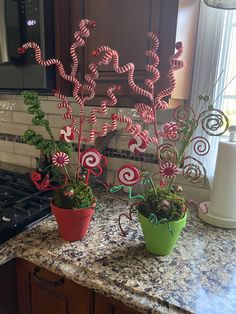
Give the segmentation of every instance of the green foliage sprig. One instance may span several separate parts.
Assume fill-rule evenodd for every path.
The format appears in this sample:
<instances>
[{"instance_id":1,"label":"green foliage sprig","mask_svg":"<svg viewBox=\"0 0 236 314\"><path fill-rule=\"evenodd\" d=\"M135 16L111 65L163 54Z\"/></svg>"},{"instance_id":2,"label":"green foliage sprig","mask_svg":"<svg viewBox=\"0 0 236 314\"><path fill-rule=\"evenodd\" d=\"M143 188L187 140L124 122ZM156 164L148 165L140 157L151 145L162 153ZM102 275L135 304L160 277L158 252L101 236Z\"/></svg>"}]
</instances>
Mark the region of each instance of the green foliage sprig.
<instances>
[{"instance_id":1,"label":"green foliage sprig","mask_svg":"<svg viewBox=\"0 0 236 314\"><path fill-rule=\"evenodd\" d=\"M24 102L27 107L27 112L35 116L31 119L34 126L40 126L44 127L49 135L50 139L46 139L41 135L30 129L26 130L23 135L23 138L26 143L34 146L45 154L49 157L56 151L61 151L66 153L70 157L72 153L72 145L69 143L58 141L57 142L51 130L49 123L47 119L45 119L45 114L41 108L41 104L38 97L38 94L34 92L29 92L25 91L21 93L24 98Z\"/></svg>"}]
</instances>

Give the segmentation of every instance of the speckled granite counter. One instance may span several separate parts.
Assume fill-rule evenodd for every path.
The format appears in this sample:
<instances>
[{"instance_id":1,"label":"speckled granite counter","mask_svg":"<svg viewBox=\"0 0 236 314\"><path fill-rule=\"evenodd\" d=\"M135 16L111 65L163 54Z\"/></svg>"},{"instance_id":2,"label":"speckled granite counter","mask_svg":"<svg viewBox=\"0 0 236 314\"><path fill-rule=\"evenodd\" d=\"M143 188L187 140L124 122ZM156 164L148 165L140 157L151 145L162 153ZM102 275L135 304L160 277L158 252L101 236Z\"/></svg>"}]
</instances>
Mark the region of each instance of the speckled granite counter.
<instances>
[{"instance_id":1,"label":"speckled granite counter","mask_svg":"<svg viewBox=\"0 0 236 314\"><path fill-rule=\"evenodd\" d=\"M17 256L71 279L76 282L99 291L104 294L111 296L145 313L189 313L209 314L224 313L229 314L236 313L236 230L224 230L207 225L200 221L195 211L190 211L187 227L183 231L176 248L171 256L161 257L153 256L146 251L139 225L135 222L125 222L130 231L126 238L120 236L117 221L119 213L127 210L127 200L119 195L102 194L101 198L102 210L97 212L91 224L88 234L82 242L69 243L62 240L59 236L56 223L51 216L37 225L0 246L0 264Z\"/></svg>"}]
</instances>

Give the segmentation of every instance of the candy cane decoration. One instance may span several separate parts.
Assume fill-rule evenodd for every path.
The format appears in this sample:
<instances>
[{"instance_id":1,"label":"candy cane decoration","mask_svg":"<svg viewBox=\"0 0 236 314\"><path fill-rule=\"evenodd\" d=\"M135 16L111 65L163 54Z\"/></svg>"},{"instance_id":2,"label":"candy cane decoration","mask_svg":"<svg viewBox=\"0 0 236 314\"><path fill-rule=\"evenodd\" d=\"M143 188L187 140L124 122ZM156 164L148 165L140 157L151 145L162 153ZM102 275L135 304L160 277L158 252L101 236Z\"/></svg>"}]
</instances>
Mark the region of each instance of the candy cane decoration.
<instances>
[{"instance_id":1,"label":"candy cane decoration","mask_svg":"<svg viewBox=\"0 0 236 314\"><path fill-rule=\"evenodd\" d=\"M138 114L143 120L144 122L149 124L154 122L154 118L153 109L149 106L143 103L137 103L135 106L136 110Z\"/></svg>"},{"instance_id":2,"label":"candy cane decoration","mask_svg":"<svg viewBox=\"0 0 236 314\"><path fill-rule=\"evenodd\" d=\"M141 176L139 171L135 166L127 164L118 169L118 179L121 184L125 186L132 186L136 184L140 181Z\"/></svg>"},{"instance_id":3,"label":"candy cane decoration","mask_svg":"<svg viewBox=\"0 0 236 314\"><path fill-rule=\"evenodd\" d=\"M159 41L157 36L156 35L156 34L150 32L149 34L148 32L148 37L151 39L153 46L152 48L146 51L145 55L148 57L153 59L153 64L151 65L147 65L145 69L146 69L146 71L153 73L153 78L151 79L146 79L144 84L150 88L153 88L154 84L159 80L160 76L160 74L157 68L157 66L159 63L159 58L156 52L156 51L159 47Z\"/></svg>"},{"instance_id":4,"label":"candy cane decoration","mask_svg":"<svg viewBox=\"0 0 236 314\"><path fill-rule=\"evenodd\" d=\"M117 104L117 99L113 92L115 91L119 91L120 90L120 86L119 85L115 85L107 89L107 94L110 100L103 100L101 103L100 108L93 108L91 111L90 117L89 120L91 123L91 124L95 124L97 121L96 117L96 113L97 113L104 116L105 115L107 114L107 107L109 106L113 106Z\"/></svg>"},{"instance_id":5,"label":"candy cane decoration","mask_svg":"<svg viewBox=\"0 0 236 314\"><path fill-rule=\"evenodd\" d=\"M98 79L99 75L96 64L93 63L89 65L89 69L91 73L85 75L85 80L89 83L83 86L83 91L85 88L88 92L89 90L90 95L84 97L84 102L85 102L94 98L95 95L96 81L94 80Z\"/></svg>"},{"instance_id":6,"label":"candy cane decoration","mask_svg":"<svg viewBox=\"0 0 236 314\"><path fill-rule=\"evenodd\" d=\"M148 146L148 143L153 143L158 144L159 142L159 137L161 136L162 132L160 131L159 130L156 137L149 138L149 132L146 130L142 130L142 128L140 124L134 124L131 118L125 116L121 116L117 114L112 114L111 119L112 117L112 123L114 123L114 128L115 130L117 126L117 122L124 123L126 123L126 125L124 129L125 132L133 136L141 136L146 142Z\"/></svg>"},{"instance_id":7,"label":"candy cane decoration","mask_svg":"<svg viewBox=\"0 0 236 314\"><path fill-rule=\"evenodd\" d=\"M74 84L75 88L75 92L78 92L81 86L81 85L77 79L74 76L66 74L63 66L61 62L57 59L53 59L43 60L42 55L42 53L40 47L34 42L29 42L25 44L20 48L19 47L18 51L20 54L24 54L27 50L31 48L34 49L35 53L35 58L38 64L39 64L42 66L47 67L52 65L56 65L57 68L61 77L67 81L68 81Z\"/></svg>"},{"instance_id":8,"label":"candy cane decoration","mask_svg":"<svg viewBox=\"0 0 236 314\"><path fill-rule=\"evenodd\" d=\"M117 99L113 92L116 91L120 90L120 86L119 85L115 85L107 89L107 94L109 98L109 100L103 100L101 103L100 108L92 108L90 116L87 121L89 121L91 125L91 127L89 133L89 137L82 137L82 142L89 143L90 143L94 142L95 136L98 136L102 137L106 135L109 131L113 131L115 130L117 126L117 122L116 121L112 119L112 123L111 124L106 122L102 125L102 129L100 131L96 129L94 127L97 121L96 114L97 113L103 116L107 114L107 107L109 106L113 106L117 103Z\"/></svg>"},{"instance_id":9,"label":"candy cane decoration","mask_svg":"<svg viewBox=\"0 0 236 314\"><path fill-rule=\"evenodd\" d=\"M163 101L162 98L163 98L170 95L173 91L174 90L176 85L176 81L174 72L179 69L180 69L184 66L184 62L177 59L182 55L183 49L182 44L183 43L179 42L177 43L176 43L175 47L177 50L177 51L174 55L170 57L169 62L171 66L168 75L168 77L170 81L170 86L166 89L158 93L158 94L155 99L155 108L158 109L163 110L167 109L168 105L167 102Z\"/></svg>"},{"instance_id":10,"label":"candy cane decoration","mask_svg":"<svg viewBox=\"0 0 236 314\"><path fill-rule=\"evenodd\" d=\"M118 51L113 50L107 46L103 46L94 51L93 55L95 56L99 56L101 52L106 51L106 56L107 56L105 60L106 64L101 61L97 63L99 64L97 65L108 64L107 62L112 62L113 68L116 73L122 74L126 72L128 72L128 81L129 85L133 91L134 90L137 93L150 99L150 100L154 100L153 99L152 93L149 92L141 88L136 84L134 82L134 71L135 67L133 63L129 63L121 67L119 64L119 56L117 52ZM112 55L112 60L111 58Z\"/></svg>"},{"instance_id":11,"label":"candy cane decoration","mask_svg":"<svg viewBox=\"0 0 236 314\"><path fill-rule=\"evenodd\" d=\"M140 133L142 128L140 124L136 123L137 124L134 124L131 118L125 116L121 116L117 114L113 113L115 114L112 114L112 120L116 121L117 122L126 123L126 128L125 126L124 130L131 135L134 135Z\"/></svg>"},{"instance_id":12,"label":"candy cane decoration","mask_svg":"<svg viewBox=\"0 0 236 314\"><path fill-rule=\"evenodd\" d=\"M76 54L76 49L85 45L85 42L83 38L85 38L89 37L90 33L89 29L87 27L88 24L91 28L94 28L96 25L95 21L84 19L85 20L81 20L79 24L80 31L75 32L74 37L76 41L71 45L70 50L71 57L73 61L73 65L71 70L71 74L72 76L76 76L78 69L78 65L79 63L77 53Z\"/></svg>"},{"instance_id":13,"label":"candy cane decoration","mask_svg":"<svg viewBox=\"0 0 236 314\"><path fill-rule=\"evenodd\" d=\"M63 95L56 90L53 91L54 96L62 100L63 101L56 106L60 109L63 108L67 109L66 110L66 113L62 115L62 118L65 119L70 119L71 121L70 127L71 127L73 133L77 120L75 116L73 116L72 111L72 107L69 103L66 96L64 95Z\"/></svg>"}]
</instances>

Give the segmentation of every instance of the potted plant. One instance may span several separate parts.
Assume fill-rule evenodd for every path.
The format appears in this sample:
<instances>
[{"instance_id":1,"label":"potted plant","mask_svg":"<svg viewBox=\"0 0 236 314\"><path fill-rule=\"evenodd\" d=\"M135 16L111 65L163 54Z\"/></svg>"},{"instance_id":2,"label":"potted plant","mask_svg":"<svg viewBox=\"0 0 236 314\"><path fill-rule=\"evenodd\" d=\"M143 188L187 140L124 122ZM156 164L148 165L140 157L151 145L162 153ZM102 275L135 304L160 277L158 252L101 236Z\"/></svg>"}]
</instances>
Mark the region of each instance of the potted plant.
<instances>
[{"instance_id":1,"label":"potted plant","mask_svg":"<svg viewBox=\"0 0 236 314\"><path fill-rule=\"evenodd\" d=\"M140 117L142 124L134 123L131 116L113 115L114 120L125 124L124 131L131 136L127 146L134 155L143 154L149 145L156 146L157 166L153 168L153 173L147 175L131 164L123 165L117 172L118 178L121 185L113 187L109 190L114 193L124 187L128 187L129 199L136 201L131 205L130 212L121 214L119 218L119 223L123 236L125 233L121 224L122 216L132 220L133 207L137 208L139 221L142 228L147 249L151 252L158 255L166 255L171 253L186 222L187 216L187 202L182 195L182 188L174 183L178 174L182 174L187 180L193 183L199 182L206 177L206 170L203 164L197 157L209 153L210 145L206 137L195 135L196 130L201 127L203 132L210 136L220 136L228 129L229 123L227 118L222 111L214 108L214 102L210 102L210 97L206 95L198 95L199 112L195 112L189 105L180 105L173 112L173 121L164 124L160 129L157 122L158 112L169 109L166 97L170 96L176 86L175 71L181 69L185 64L179 59L183 50L182 43L178 42L175 46L176 52L169 59L170 68L168 73L169 85L164 90L158 91L155 88L160 76L158 69L159 59L157 52L159 45L158 37L152 33L148 33L151 42L150 49L145 53L150 62L145 69L151 76L145 80L145 87L141 87L134 84L134 66L132 62L120 67L118 54L115 50L104 46L97 49L95 55L99 55L105 51L107 56L106 63L111 63L114 70L119 73L127 72L129 86L134 92L146 98L147 102L139 102L135 105L136 113ZM145 186L149 185L148 191L140 195L132 196L132 186L139 182ZM188 154L189 145L193 146L194 156ZM154 187L153 177L159 177L159 183ZM148 125L148 129L143 129L142 125Z\"/></svg>"},{"instance_id":2,"label":"potted plant","mask_svg":"<svg viewBox=\"0 0 236 314\"><path fill-rule=\"evenodd\" d=\"M33 115L32 123L37 126L42 126L46 131L49 137L45 138L34 130L30 129L24 133L25 142L36 147L49 161L48 165L41 167L32 173L32 179L39 190L52 190L53 194L51 204L51 208L58 224L60 233L63 238L70 241L80 240L84 237L97 204L96 198L89 182L91 175L98 177L102 174L104 168L107 164L107 158L93 148L84 148L83 144L92 144L96 136L105 136L108 132L116 129L116 123L103 123L100 130L96 128L97 116L107 116L107 107L113 107L117 102L117 97L113 94L121 88L117 85L112 85L106 90L107 98L101 101L100 106L94 107L90 107L90 114L85 113L85 106L88 101L95 97L96 81L99 76L98 68L99 64L95 63L89 65L89 72L85 75L83 85L78 78L78 66L79 62L77 53L77 49L84 46L86 38L88 38L90 34L89 28L95 27L95 22L91 20L85 19L80 21L79 26L80 30L74 33L75 41L71 46L70 51L72 62L71 72L67 74L62 64L59 60L55 59L44 60L40 48L36 42L30 42L25 44L17 50L21 54L25 53L28 49L34 49L36 61L41 65L45 67L55 65L60 75L63 79L72 83L73 97L79 108L79 116L74 115L72 106L67 97L57 90L53 91L54 96L59 99L58 108L64 110L62 117L62 121L67 120L69 123L61 128L59 139L53 133L45 114L42 109L37 93L29 92L23 92L23 97L29 113ZM88 137L83 131L86 123L90 124L90 129ZM77 157L73 167L73 155L77 143Z\"/></svg>"}]
</instances>

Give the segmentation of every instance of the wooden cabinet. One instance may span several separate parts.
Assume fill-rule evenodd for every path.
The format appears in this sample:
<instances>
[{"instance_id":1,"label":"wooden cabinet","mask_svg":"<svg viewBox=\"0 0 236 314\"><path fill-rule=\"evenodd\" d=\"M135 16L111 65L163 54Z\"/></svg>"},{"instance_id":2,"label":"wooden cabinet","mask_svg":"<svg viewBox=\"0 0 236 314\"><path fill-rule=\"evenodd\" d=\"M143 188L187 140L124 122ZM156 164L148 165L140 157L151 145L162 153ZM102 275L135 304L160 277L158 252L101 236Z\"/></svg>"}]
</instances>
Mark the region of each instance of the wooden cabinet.
<instances>
[{"instance_id":1,"label":"wooden cabinet","mask_svg":"<svg viewBox=\"0 0 236 314\"><path fill-rule=\"evenodd\" d=\"M143 86L145 78L150 75L144 70L148 60L145 56L145 52L150 46L147 34L151 31L159 34L160 44L158 52L160 60L158 68L161 75L156 88L156 92L169 86L169 80L167 76L169 68L169 57L173 54L175 43L180 40L183 41L184 49L184 54L183 59L186 60L186 66L184 70L180 70L178 76L177 89L171 98L182 99L189 99L190 97L195 44L199 7L200 0L129 0L125 1L121 0L114 1L106 0L72 0L64 1L60 0L55 2L57 19L56 30L56 45L57 55L63 62L67 70L71 62L69 52L70 43L74 41L73 34L78 28L79 21L83 18L96 19L97 27L91 31L91 35L86 41L86 45L84 49L80 49L80 80L82 81L85 73L88 72L88 65L97 60L92 54L93 50L102 45L107 45L119 52L121 66L132 61L135 65L135 81L138 85ZM133 92L128 86L127 81L127 73L123 75L118 74L113 71L111 66L105 66L100 68L100 76L97 82L96 96L105 96L106 88L115 82L120 84L123 87L119 93L119 106L133 106L136 100L141 100L141 97ZM62 80L58 80L58 86L68 94L70 94L71 84ZM93 101L96 105L97 100Z\"/></svg>"},{"instance_id":2,"label":"wooden cabinet","mask_svg":"<svg viewBox=\"0 0 236 314\"><path fill-rule=\"evenodd\" d=\"M138 314L139 312L124 305L120 302L113 299L105 297L85 287L79 285L68 279L63 278L43 268L40 268L29 262L18 258L16 261L18 294L19 314ZM2 311L0 314L15 314L18 312L6 312Z\"/></svg>"},{"instance_id":3,"label":"wooden cabinet","mask_svg":"<svg viewBox=\"0 0 236 314\"><path fill-rule=\"evenodd\" d=\"M59 276L42 268L39 268L28 262L17 258L17 276L18 290L19 310L19 314L90 314L90 307L91 293L89 289L76 284L70 280L62 278Z\"/></svg>"},{"instance_id":4,"label":"wooden cabinet","mask_svg":"<svg viewBox=\"0 0 236 314\"><path fill-rule=\"evenodd\" d=\"M105 297L99 294L96 294L95 297L95 301L94 314L138 314L139 312L130 308L111 298Z\"/></svg>"},{"instance_id":5,"label":"wooden cabinet","mask_svg":"<svg viewBox=\"0 0 236 314\"><path fill-rule=\"evenodd\" d=\"M97 27L91 31L91 35L86 42L84 53L81 57L83 61L82 71L88 68L88 64L97 60L92 55L92 51L98 47L106 45L118 51L120 58L120 66L131 62L135 64L135 81L141 84L147 76L145 69L147 59L144 52L149 48L150 44L147 34L151 31L160 34L160 47L158 53L161 61L159 65L159 69L161 73L167 73L169 67L168 58L174 50L178 9L178 0L119 0L115 1L105 0L99 0L95 1L91 0L72 0L71 5L71 10L72 30L78 29L78 21L84 17L96 20ZM121 75L114 72L111 66L105 66L101 68L97 89L97 95L103 95L107 86L111 85L111 81L119 83L122 86L121 95L132 96L134 92L128 87L127 80L127 73ZM161 75L158 86L159 89L169 84L166 75Z\"/></svg>"},{"instance_id":6,"label":"wooden cabinet","mask_svg":"<svg viewBox=\"0 0 236 314\"><path fill-rule=\"evenodd\" d=\"M92 55L93 50L102 45L107 45L119 52L121 66L132 61L135 65L135 81L139 86L144 86L144 80L149 74L144 70L148 60L145 56L145 52L150 46L147 34L151 31L159 34L160 44L158 52L160 63L158 67L161 75L155 90L157 92L169 86L169 80L167 76L169 68L169 57L173 54L176 41L183 41L184 53L182 58L186 64L185 68L177 71L177 86L171 96L170 103L170 108L179 105L179 100L189 100L191 92L193 67L200 0L129 0L125 1L121 0L114 1L106 0L70 0L66 1L58 0L55 3L55 39L56 57L60 59L64 65L67 73L70 71L71 60L69 52L70 45L74 40L73 34L78 28L79 21L84 18L96 19L97 27L91 31L91 35L86 41L86 45L84 49L80 49L79 57L80 67L79 79L83 81L84 76L88 71L88 65L97 60ZM100 77L97 82L96 94L98 97L106 95L106 89L115 82L120 84L123 89L116 95L120 96L118 106L133 107L136 101L142 101L141 96L134 93L129 87L127 83L127 74L121 75L114 72L111 66L105 66L100 68ZM66 95L71 95L71 84L61 78L57 73L57 88ZM98 104L98 100L96 97L90 104Z\"/></svg>"},{"instance_id":7,"label":"wooden cabinet","mask_svg":"<svg viewBox=\"0 0 236 314\"><path fill-rule=\"evenodd\" d=\"M0 267L0 314L18 314L17 290L16 283L16 277L15 260L13 260L1 266Z\"/></svg>"}]
</instances>

